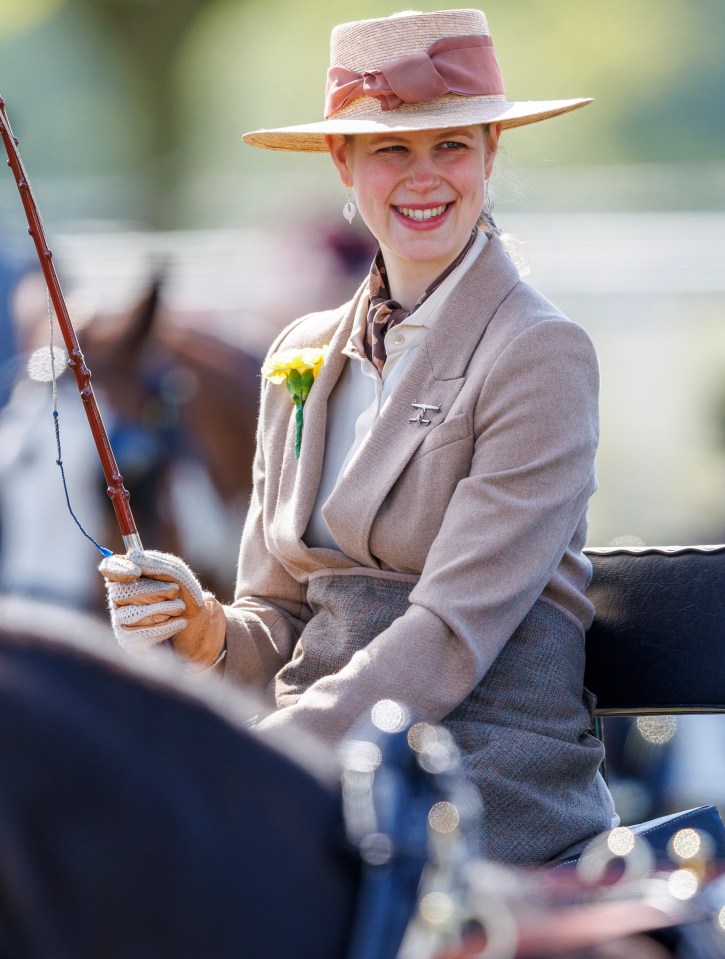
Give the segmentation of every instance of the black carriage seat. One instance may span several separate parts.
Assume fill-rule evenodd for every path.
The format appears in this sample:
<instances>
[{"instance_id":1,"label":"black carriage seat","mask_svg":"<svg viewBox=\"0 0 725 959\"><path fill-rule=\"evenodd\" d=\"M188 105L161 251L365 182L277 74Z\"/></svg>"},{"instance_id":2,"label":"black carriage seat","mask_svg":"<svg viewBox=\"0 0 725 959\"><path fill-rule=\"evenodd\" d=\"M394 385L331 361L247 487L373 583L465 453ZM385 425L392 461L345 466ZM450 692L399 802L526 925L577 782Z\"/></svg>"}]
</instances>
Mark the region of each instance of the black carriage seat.
<instances>
[{"instance_id":1,"label":"black carriage seat","mask_svg":"<svg viewBox=\"0 0 725 959\"><path fill-rule=\"evenodd\" d=\"M602 717L725 713L725 545L675 547L611 547L586 549L594 571L589 594L596 608L595 620L586 635L586 661L585 686L596 695L595 730L600 737ZM725 862L725 827L715 806L700 806L631 827L635 833L646 837L656 854L664 855L669 840L679 828L690 827L710 833L716 857Z\"/></svg>"}]
</instances>

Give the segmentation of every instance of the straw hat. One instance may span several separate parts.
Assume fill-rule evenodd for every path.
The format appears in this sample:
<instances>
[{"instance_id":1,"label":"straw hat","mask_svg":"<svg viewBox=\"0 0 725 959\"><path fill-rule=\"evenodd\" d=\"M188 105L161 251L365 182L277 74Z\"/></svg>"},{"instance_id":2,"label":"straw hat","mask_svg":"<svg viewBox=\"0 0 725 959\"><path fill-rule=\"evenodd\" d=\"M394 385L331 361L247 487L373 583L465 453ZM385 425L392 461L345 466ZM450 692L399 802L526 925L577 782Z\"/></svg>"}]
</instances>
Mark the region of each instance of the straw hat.
<instances>
[{"instance_id":1,"label":"straw hat","mask_svg":"<svg viewBox=\"0 0 725 959\"><path fill-rule=\"evenodd\" d=\"M330 66L326 90L325 119L319 122L251 132L242 136L245 143L268 149L298 151L326 151L325 134L363 134L435 129L482 123L500 123L504 129L541 121L586 105L591 99L513 102L507 100L485 16L477 8L431 12L405 12L388 17L339 24L332 30Z\"/></svg>"}]
</instances>

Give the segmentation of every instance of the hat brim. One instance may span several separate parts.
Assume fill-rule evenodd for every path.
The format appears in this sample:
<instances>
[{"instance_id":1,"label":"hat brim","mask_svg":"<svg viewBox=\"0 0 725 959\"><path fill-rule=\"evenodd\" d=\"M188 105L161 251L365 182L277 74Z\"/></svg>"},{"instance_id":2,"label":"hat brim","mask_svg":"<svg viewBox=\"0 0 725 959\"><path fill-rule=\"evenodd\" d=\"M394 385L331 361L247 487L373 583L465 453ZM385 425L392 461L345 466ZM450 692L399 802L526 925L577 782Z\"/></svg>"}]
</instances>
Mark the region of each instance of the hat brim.
<instances>
[{"instance_id":1,"label":"hat brim","mask_svg":"<svg viewBox=\"0 0 725 959\"><path fill-rule=\"evenodd\" d=\"M428 130L487 123L500 123L504 129L535 123L575 110L592 102L592 98L580 98L567 100L511 102L483 97L452 97L448 95L443 106L432 108L428 105L405 106L389 111L378 110L374 116L333 118L313 123L270 129L263 129L246 133L241 138L249 145L271 150L306 152L326 152L328 148L325 137L333 134L353 135Z\"/></svg>"}]
</instances>

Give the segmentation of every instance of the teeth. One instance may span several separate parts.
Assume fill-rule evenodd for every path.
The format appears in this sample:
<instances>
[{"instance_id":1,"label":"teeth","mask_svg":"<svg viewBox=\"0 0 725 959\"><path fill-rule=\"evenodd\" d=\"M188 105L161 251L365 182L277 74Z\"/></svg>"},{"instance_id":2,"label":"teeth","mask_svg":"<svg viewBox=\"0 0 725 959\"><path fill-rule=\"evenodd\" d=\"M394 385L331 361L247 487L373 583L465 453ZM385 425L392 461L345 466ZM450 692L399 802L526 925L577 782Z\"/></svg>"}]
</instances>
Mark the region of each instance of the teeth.
<instances>
[{"instance_id":1,"label":"teeth","mask_svg":"<svg viewBox=\"0 0 725 959\"><path fill-rule=\"evenodd\" d=\"M396 207L396 210L401 214L411 219L418 221L428 220L433 217L441 215L446 211L447 203L440 206L424 210L420 209L414 209L403 207Z\"/></svg>"}]
</instances>

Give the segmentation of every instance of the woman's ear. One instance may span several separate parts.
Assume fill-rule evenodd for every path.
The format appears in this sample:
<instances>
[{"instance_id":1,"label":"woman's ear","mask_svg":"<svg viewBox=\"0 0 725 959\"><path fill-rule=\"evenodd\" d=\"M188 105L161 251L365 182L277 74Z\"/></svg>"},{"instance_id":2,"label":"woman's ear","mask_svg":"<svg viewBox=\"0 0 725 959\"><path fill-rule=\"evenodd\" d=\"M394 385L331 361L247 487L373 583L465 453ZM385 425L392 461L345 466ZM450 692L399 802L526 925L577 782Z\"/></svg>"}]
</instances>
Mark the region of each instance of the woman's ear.
<instances>
[{"instance_id":1,"label":"woman's ear","mask_svg":"<svg viewBox=\"0 0 725 959\"><path fill-rule=\"evenodd\" d=\"M350 143L343 135L337 134L335 135L326 135L325 139L332 159L340 177L342 184L347 187L351 187L353 184L351 172L350 155Z\"/></svg>"},{"instance_id":2,"label":"woman's ear","mask_svg":"<svg viewBox=\"0 0 725 959\"><path fill-rule=\"evenodd\" d=\"M485 159L485 177L487 181L492 174L497 151L499 138L502 128L500 123L498 124L490 124L485 135L485 148L486 152Z\"/></svg>"}]
</instances>

